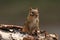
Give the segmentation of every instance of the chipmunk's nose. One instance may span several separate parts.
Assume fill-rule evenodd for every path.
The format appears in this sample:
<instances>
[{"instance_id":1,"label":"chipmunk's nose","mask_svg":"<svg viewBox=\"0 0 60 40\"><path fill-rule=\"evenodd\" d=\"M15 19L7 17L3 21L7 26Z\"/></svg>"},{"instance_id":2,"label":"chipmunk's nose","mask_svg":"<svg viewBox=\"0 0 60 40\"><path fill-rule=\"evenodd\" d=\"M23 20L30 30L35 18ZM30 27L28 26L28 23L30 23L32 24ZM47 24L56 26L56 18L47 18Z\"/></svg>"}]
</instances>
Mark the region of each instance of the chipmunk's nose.
<instances>
[{"instance_id":1,"label":"chipmunk's nose","mask_svg":"<svg viewBox=\"0 0 60 40\"><path fill-rule=\"evenodd\" d=\"M38 15L39 14L34 15L37 17Z\"/></svg>"},{"instance_id":2,"label":"chipmunk's nose","mask_svg":"<svg viewBox=\"0 0 60 40\"><path fill-rule=\"evenodd\" d=\"M37 14L36 17L38 16Z\"/></svg>"}]
</instances>

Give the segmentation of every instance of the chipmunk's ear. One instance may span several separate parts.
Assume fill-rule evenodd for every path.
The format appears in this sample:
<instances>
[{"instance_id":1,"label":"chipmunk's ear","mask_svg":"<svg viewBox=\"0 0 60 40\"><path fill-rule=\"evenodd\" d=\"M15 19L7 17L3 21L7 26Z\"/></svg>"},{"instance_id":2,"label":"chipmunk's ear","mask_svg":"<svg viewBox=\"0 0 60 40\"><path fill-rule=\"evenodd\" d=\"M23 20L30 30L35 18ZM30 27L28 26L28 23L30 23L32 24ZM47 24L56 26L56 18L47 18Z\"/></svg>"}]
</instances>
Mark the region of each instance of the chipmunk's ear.
<instances>
[{"instance_id":1,"label":"chipmunk's ear","mask_svg":"<svg viewBox=\"0 0 60 40\"><path fill-rule=\"evenodd\" d=\"M31 14L32 7L31 8L30 6L29 11Z\"/></svg>"},{"instance_id":2,"label":"chipmunk's ear","mask_svg":"<svg viewBox=\"0 0 60 40\"><path fill-rule=\"evenodd\" d=\"M32 10L32 8L31 6L29 10Z\"/></svg>"},{"instance_id":3,"label":"chipmunk's ear","mask_svg":"<svg viewBox=\"0 0 60 40\"><path fill-rule=\"evenodd\" d=\"M36 11L37 9L40 14L40 9L36 8Z\"/></svg>"}]
</instances>

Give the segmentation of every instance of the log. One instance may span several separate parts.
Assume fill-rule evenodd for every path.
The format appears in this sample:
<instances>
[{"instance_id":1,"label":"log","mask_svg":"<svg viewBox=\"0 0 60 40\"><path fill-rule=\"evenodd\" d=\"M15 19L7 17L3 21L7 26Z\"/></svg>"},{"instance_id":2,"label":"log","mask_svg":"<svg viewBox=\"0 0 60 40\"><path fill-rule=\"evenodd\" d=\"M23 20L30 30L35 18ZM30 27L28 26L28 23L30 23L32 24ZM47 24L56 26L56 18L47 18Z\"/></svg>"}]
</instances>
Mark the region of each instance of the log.
<instances>
[{"instance_id":1,"label":"log","mask_svg":"<svg viewBox=\"0 0 60 40\"><path fill-rule=\"evenodd\" d=\"M35 40L33 36L29 35L25 37L24 36L23 40Z\"/></svg>"},{"instance_id":2,"label":"log","mask_svg":"<svg viewBox=\"0 0 60 40\"><path fill-rule=\"evenodd\" d=\"M11 25L0 24L0 28L14 28L23 29L23 26Z\"/></svg>"}]
</instances>

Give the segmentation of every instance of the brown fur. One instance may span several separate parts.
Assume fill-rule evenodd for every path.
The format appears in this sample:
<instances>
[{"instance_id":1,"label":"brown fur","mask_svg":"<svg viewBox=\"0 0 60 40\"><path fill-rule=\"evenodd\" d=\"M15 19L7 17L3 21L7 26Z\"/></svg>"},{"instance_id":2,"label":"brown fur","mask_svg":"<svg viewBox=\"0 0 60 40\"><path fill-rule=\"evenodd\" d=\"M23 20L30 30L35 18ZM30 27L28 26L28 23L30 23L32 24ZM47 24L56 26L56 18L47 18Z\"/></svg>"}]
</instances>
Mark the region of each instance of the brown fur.
<instances>
[{"instance_id":1,"label":"brown fur","mask_svg":"<svg viewBox=\"0 0 60 40\"><path fill-rule=\"evenodd\" d=\"M39 13L37 8L35 9L30 8L29 13L27 17L27 19L24 24L24 30L22 30L31 34L33 30L36 30L34 29L38 30L39 28Z\"/></svg>"}]
</instances>

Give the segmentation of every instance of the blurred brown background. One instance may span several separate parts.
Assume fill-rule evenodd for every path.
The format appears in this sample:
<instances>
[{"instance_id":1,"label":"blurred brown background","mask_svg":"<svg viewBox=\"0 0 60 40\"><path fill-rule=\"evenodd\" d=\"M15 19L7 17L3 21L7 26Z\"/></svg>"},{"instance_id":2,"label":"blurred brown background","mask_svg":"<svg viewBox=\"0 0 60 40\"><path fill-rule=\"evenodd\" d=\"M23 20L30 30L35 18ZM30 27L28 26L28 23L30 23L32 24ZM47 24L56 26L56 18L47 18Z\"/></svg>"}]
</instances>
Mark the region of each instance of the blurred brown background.
<instances>
[{"instance_id":1,"label":"blurred brown background","mask_svg":"<svg viewBox=\"0 0 60 40\"><path fill-rule=\"evenodd\" d=\"M30 7L37 8L35 7L39 8L40 14L40 28L43 30L45 30L51 33L56 33L60 34L60 0L0 0L0 24L10 24L23 25L25 20L26 20L27 15Z\"/></svg>"}]
</instances>

